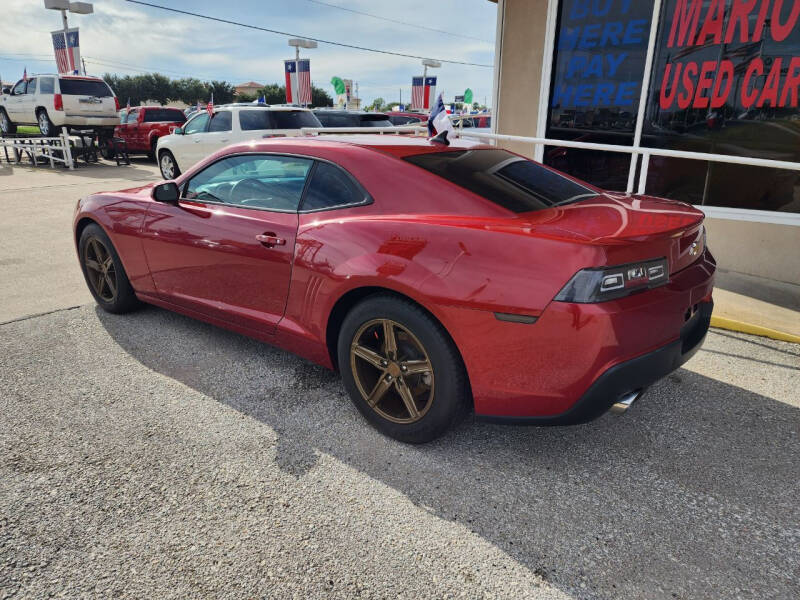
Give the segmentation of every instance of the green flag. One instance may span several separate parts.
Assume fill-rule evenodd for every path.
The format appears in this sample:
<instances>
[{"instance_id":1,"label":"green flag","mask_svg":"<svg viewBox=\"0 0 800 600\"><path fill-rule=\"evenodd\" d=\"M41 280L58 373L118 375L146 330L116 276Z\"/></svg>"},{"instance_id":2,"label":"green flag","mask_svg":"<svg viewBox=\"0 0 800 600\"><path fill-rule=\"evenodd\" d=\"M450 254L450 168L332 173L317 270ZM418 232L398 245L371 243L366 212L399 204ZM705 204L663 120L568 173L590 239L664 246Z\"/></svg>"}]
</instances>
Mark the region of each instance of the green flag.
<instances>
[{"instance_id":1,"label":"green flag","mask_svg":"<svg viewBox=\"0 0 800 600\"><path fill-rule=\"evenodd\" d=\"M344 81L340 77L333 76L330 82L334 88L336 94L339 95L344 94L346 89Z\"/></svg>"},{"instance_id":2,"label":"green flag","mask_svg":"<svg viewBox=\"0 0 800 600\"><path fill-rule=\"evenodd\" d=\"M467 88L464 93L464 103L466 104L470 104L470 106L473 102L473 92L471 89Z\"/></svg>"}]
</instances>

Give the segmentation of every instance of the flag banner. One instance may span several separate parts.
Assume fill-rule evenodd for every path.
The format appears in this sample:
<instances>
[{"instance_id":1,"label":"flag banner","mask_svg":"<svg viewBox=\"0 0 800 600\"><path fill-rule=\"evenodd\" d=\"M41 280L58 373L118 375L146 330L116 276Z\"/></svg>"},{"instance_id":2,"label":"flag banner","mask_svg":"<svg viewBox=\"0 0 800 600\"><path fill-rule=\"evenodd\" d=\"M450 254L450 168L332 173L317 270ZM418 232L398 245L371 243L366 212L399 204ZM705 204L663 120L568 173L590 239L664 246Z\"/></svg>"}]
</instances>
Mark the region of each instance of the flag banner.
<instances>
[{"instance_id":1,"label":"flag banner","mask_svg":"<svg viewBox=\"0 0 800 600\"><path fill-rule=\"evenodd\" d=\"M424 78L420 76L418 77L412 77L411 107L415 109L420 109L424 107Z\"/></svg>"},{"instance_id":2,"label":"flag banner","mask_svg":"<svg viewBox=\"0 0 800 600\"><path fill-rule=\"evenodd\" d=\"M312 103L310 72L310 59L302 59L298 60L290 59L284 61L285 67L286 103L293 104L308 105Z\"/></svg>"},{"instance_id":3,"label":"flag banner","mask_svg":"<svg viewBox=\"0 0 800 600\"><path fill-rule=\"evenodd\" d=\"M424 85L424 94L423 99L424 103L422 108L426 109L430 109L435 100L435 94L437 82L437 78L434 76L430 76L425 78Z\"/></svg>"},{"instance_id":4,"label":"flag banner","mask_svg":"<svg viewBox=\"0 0 800 600\"><path fill-rule=\"evenodd\" d=\"M79 73L80 57L79 28L71 28L66 30L66 36L64 30L55 31L51 32L53 45L58 72L60 74L75 74Z\"/></svg>"}]
</instances>

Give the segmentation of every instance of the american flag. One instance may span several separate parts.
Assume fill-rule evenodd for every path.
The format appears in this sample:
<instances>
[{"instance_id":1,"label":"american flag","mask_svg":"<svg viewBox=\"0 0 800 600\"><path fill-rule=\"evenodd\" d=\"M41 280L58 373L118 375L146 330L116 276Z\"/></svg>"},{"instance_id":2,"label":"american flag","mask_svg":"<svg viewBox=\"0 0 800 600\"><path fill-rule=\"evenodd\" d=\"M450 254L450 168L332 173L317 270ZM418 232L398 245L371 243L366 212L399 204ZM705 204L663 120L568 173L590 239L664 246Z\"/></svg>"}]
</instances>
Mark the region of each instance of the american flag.
<instances>
[{"instance_id":1,"label":"american flag","mask_svg":"<svg viewBox=\"0 0 800 600\"><path fill-rule=\"evenodd\" d=\"M420 76L421 77L412 77L412 87L411 104L412 108L422 108L424 103L424 90L423 88L424 78Z\"/></svg>"},{"instance_id":2,"label":"american flag","mask_svg":"<svg viewBox=\"0 0 800 600\"><path fill-rule=\"evenodd\" d=\"M296 104L307 105L312 103L310 72L310 59L303 59L297 60L291 59L285 61L285 76L286 100L288 104Z\"/></svg>"},{"instance_id":3,"label":"american flag","mask_svg":"<svg viewBox=\"0 0 800 600\"><path fill-rule=\"evenodd\" d=\"M212 91L211 96L209 101L207 104L206 109L209 116L210 117L214 116L213 115L214 110L213 97L213 93Z\"/></svg>"},{"instance_id":4,"label":"american flag","mask_svg":"<svg viewBox=\"0 0 800 600\"><path fill-rule=\"evenodd\" d=\"M80 60L80 54L79 33L77 28L73 28L66 31L55 31L51 33L56 61L59 73L73 73L77 71Z\"/></svg>"}]
</instances>

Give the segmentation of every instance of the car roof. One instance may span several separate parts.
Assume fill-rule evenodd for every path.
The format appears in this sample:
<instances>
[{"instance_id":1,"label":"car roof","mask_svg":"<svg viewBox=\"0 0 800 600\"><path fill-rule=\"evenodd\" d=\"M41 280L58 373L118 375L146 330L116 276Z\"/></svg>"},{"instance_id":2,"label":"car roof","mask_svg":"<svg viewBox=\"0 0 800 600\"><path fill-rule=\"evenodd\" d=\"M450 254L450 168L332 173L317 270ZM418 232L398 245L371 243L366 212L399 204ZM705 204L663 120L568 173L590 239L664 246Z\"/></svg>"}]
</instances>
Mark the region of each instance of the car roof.
<instances>
[{"instance_id":1,"label":"car roof","mask_svg":"<svg viewBox=\"0 0 800 600\"><path fill-rule=\"evenodd\" d=\"M457 151L469 149L490 149L494 147L462 139L453 139L449 146L440 143L436 143L425 137L406 135L383 135L371 134L351 135L331 135L305 136L282 138L271 138L253 142L246 142L241 145L247 147L249 151L269 151L271 146L298 147L298 148L314 146L316 147L339 148L343 145L355 146L392 155L400 158L420 154ZM237 145L230 148L235 151L242 150Z\"/></svg>"},{"instance_id":2,"label":"car roof","mask_svg":"<svg viewBox=\"0 0 800 600\"><path fill-rule=\"evenodd\" d=\"M388 113L369 111L355 110L335 109L323 107L311 109L313 113L333 114L361 115L373 115L386 117Z\"/></svg>"},{"instance_id":3,"label":"car roof","mask_svg":"<svg viewBox=\"0 0 800 600\"><path fill-rule=\"evenodd\" d=\"M235 105L220 105L214 109L219 111L226 110L236 110L240 109L274 111L298 111L313 112L309 109L300 107L286 106L275 106L259 104L239 104Z\"/></svg>"}]
</instances>

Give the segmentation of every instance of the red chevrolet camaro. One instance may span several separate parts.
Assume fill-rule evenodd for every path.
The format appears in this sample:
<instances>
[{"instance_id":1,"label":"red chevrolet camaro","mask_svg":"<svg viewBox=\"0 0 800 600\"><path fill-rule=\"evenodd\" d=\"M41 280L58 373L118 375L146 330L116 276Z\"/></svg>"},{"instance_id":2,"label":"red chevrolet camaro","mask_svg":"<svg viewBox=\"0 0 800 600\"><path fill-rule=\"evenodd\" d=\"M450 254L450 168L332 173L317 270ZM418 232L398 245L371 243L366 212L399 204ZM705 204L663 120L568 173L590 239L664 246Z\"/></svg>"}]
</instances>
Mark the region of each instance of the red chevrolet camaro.
<instances>
[{"instance_id":1,"label":"red chevrolet camaro","mask_svg":"<svg viewBox=\"0 0 800 600\"><path fill-rule=\"evenodd\" d=\"M380 431L405 442L426 442L442 434L470 409L480 418L506 423L565 424L588 421L613 408L623 411L646 387L679 367L699 349L709 326L715 261L705 246L703 214L689 205L661 199L608 193L505 150L459 142L447 145L416 137L364 136L270 139L231 146L202 161L173 182L88 196L78 203L73 225L81 268L97 303L107 311L123 314L145 301L265 341L341 372L346 388L361 413Z\"/></svg>"}]
</instances>

